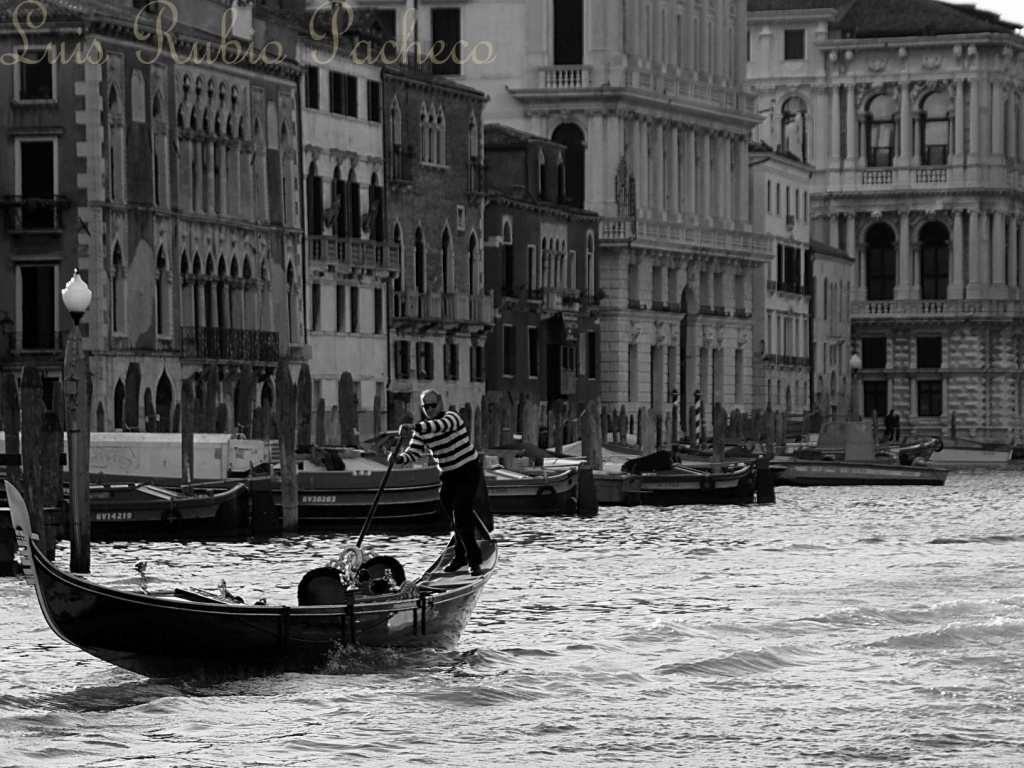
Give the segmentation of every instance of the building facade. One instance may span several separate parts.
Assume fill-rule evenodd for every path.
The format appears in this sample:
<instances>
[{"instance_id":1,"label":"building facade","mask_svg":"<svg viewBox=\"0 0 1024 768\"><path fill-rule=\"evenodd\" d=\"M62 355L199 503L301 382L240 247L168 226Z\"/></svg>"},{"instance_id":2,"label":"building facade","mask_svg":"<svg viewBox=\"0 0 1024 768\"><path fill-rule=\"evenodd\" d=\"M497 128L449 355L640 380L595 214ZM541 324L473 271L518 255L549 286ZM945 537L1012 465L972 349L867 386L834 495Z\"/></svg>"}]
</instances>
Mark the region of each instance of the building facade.
<instances>
[{"instance_id":1,"label":"building facade","mask_svg":"<svg viewBox=\"0 0 1024 768\"><path fill-rule=\"evenodd\" d=\"M397 29L407 29L421 51L459 49L461 62L436 56L432 66L488 94L487 118L565 145L567 202L600 213L599 280L607 296L601 302L601 395L604 405L669 409L672 391L714 390L714 400L730 409L752 405L751 376L736 377L735 365L746 371L759 363L752 353L753 273L772 256L769 239L754 233L749 220L747 146L751 128L757 121L753 99L745 92L744 45L746 38L745 2L712 4L653 2L627 6L619 0L481 0L444 8L371 0L362 4L384 9Z\"/></svg>"},{"instance_id":2,"label":"building facade","mask_svg":"<svg viewBox=\"0 0 1024 768\"><path fill-rule=\"evenodd\" d=\"M769 117L759 129L759 138L809 161L815 169L811 206L814 236L855 256L856 271L851 293L852 350L864 362L857 391L865 414L899 412L904 430L948 434L955 419L961 436L1000 441L1019 439L1024 422L1022 303L1024 239L1024 40L993 14L938 2L856 0L852 3L750 0L749 80L757 89L758 107Z\"/></svg>"},{"instance_id":3,"label":"building facade","mask_svg":"<svg viewBox=\"0 0 1024 768\"><path fill-rule=\"evenodd\" d=\"M42 24L26 25L24 5L5 4L4 27L28 29L28 50L44 62L4 67L0 96L10 108L1 163L13 172L4 175L0 306L4 307L7 342L0 357L4 370L18 372L25 363L35 363L50 381L60 378L63 337L72 325L58 300L59 289L77 268L93 290L93 300L82 327L92 383L91 427L95 430L178 430L182 383L189 378L197 385L197 431L252 430L253 405L273 403L271 376L280 359L303 359L300 202L297 190L298 69L289 63L198 61L183 54L195 43L205 44L227 10L222 2L191 0L180 4L176 33L177 57L155 45L154 27L168 8L136 9L130 0L99 0L85 12L77 2L46 2ZM234 38L243 46L261 46L277 31L278 12L247 6ZM38 55L48 46L81 52L66 62L50 63ZM5 38L4 53L27 53L13 34Z\"/></svg>"},{"instance_id":4,"label":"building facade","mask_svg":"<svg viewBox=\"0 0 1024 768\"><path fill-rule=\"evenodd\" d=\"M383 86L381 68L359 60L352 52L360 38L354 33L337 42L329 33L329 17L319 13L313 19L324 38L318 41L311 35L298 36L297 61L304 69L302 122L305 199L307 332L314 405L323 400L326 415L333 410L347 393L344 373L351 375L360 435L371 436L384 427L383 419L375 423L374 415L386 411L390 369L389 358L390 293L393 280L399 276L399 246L388 237L385 190ZM327 440L335 437L325 428Z\"/></svg>"},{"instance_id":5,"label":"building facade","mask_svg":"<svg viewBox=\"0 0 1024 768\"><path fill-rule=\"evenodd\" d=\"M390 333L391 361L388 412L391 427L410 418L419 418L419 393L428 387L441 393L450 407L481 406L485 391L484 361L486 337L494 322L494 296L487 294L484 283L483 108L486 100L484 94L417 67L385 67L383 78L387 212L387 235L397 252L399 268L393 285Z\"/></svg>"},{"instance_id":6,"label":"building facade","mask_svg":"<svg viewBox=\"0 0 1024 768\"><path fill-rule=\"evenodd\" d=\"M487 159L485 233L499 233L486 265L486 289L497 297L499 312L487 343L486 374L488 395L504 403L509 413L522 413L521 405L530 401L545 412L557 404L564 404L569 419L576 419L589 401L600 399L600 313L601 292L597 267L598 215L566 204L565 148L559 144L498 124L485 125L485 146ZM575 430L561 436L564 443L576 439ZM525 425L517 422L511 429L521 435Z\"/></svg>"}]
</instances>

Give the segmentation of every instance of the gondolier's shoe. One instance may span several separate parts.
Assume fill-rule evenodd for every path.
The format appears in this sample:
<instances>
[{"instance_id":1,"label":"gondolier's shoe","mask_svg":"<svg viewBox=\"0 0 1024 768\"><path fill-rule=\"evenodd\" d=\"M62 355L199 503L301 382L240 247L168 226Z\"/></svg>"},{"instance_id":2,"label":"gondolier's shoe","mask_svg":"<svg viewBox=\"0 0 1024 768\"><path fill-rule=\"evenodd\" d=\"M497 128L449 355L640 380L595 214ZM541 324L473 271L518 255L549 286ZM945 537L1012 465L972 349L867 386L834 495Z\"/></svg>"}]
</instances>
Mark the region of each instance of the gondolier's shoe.
<instances>
[{"instance_id":1,"label":"gondolier's shoe","mask_svg":"<svg viewBox=\"0 0 1024 768\"><path fill-rule=\"evenodd\" d=\"M477 576L481 575L481 565L477 564L469 565L469 573L473 576Z\"/></svg>"},{"instance_id":2,"label":"gondolier's shoe","mask_svg":"<svg viewBox=\"0 0 1024 768\"><path fill-rule=\"evenodd\" d=\"M459 570L463 568L468 564L467 560L460 558L454 558L448 565L443 568L444 572L451 573Z\"/></svg>"}]
</instances>

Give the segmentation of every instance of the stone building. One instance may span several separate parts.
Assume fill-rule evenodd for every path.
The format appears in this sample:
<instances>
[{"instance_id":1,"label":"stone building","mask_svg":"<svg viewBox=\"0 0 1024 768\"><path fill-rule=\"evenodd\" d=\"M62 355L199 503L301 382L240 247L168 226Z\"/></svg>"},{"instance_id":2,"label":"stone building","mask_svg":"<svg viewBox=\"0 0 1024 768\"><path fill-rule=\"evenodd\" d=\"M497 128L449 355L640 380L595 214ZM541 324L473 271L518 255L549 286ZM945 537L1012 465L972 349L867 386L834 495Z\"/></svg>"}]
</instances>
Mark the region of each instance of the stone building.
<instances>
[{"instance_id":1,"label":"stone building","mask_svg":"<svg viewBox=\"0 0 1024 768\"><path fill-rule=\"evenodd\" d=\"M361 4L383 9L396 29L406 29L420 52L458 50L460 58L434 56L433 68L488 94L487 118L565 145L567 202L600 213L599 283L607 294L601 305L601 385L604 405L668 409L673 391L714 390L713 399L731 409L752 407L751 376L736 377L735 366L748 370L760 363L751 352L753 273L772 256L769 239L754 233L749 220L747 148L751 128L758 122L752 98L745 92L744 45L746 38L745 2L726 3L624 2L609 0L475 0L448 7L422 6L414 1L366 0Z\"/></svg>"},{"instance_id":2,"label":"stone building","mask_svg":"<svg viewBox=\"0 0 1024 768\"><path fill-rule=\"evenodd\" d=\"M380 67L365 63L353 51L361 38L364 45L373 45L372 28L362 37L353 29L338 41L330 33L331 15L320 12L310 17L317 35L298 35L297 62L304 67L302 122L305 199L307 327L314 406L322 399L327 413L342 402L344 373L351 375L358 415L358 431L368 437L385 427L384 421L374 422L375 406L381 414L387 406L391 281L399 275L399 245L391 242L386 229L383 84ZM330 441L336 437L327 430L324 436Z\"/></svg>"},{"instance_id":3,"label":"stone building","mask_svg":"<svg viewBox=\"0 0 1024 768\"><path fill-rule=\"evenodd\" d=\"M507 406L510 413L521 414L527 401L545 412L560 404L571 425L590 400L600 399L600 288L597 269L597 214L566 204L565 146L497 123L485 125L485 149L487 158L485 232L500 239L495 258L488 259L485 278L488 293L493 292L500 310L487 344L486 373L488 395ZM563 443L577 439L578 432L570 427L562 437ZM513 432L522 433L526 425L520 420L511 425Z\"/></svg>"},{"instance_id":4,"label":"stone building","mask_svg":"<svg viewBox=\"0 0 1024 768\"><path fill-rule=\"evenodd\" d=\"M789 0L749 0L749 81L757 88L758 109L767 115L757 137L805 159L815 167L811 207L814 236L856 257L856 275L851 294L852 351L864 362L857 393L866 414L898 411L905 431L948 434L955 418L961 436L1003 441L1018 437L1024 424L1022 299L1024 243L1024 44L1013 26L984 11L927 0L855 0L848 2Z\"/></svg>"},{"instance_id":5,"label":"stone building","mask_svg":"<svg viewBox=\"0 0 1024 768\"><path fill-rule=\"evenodd\" d=\"M391 369L388 410L391 427L410 417L419 418L419 392L430 387L443 394L447 405L480 407L485 391L484 360L486 337L494 322L494 298L484 290L483 106L486 100L484 94L417 67L390 66L383 70L384 135L387 206L387 236L397 251L399 269L393 285L390 337Z\"/></svg>"},{"instance_id":6,"label":"stone building","mask_svg":"<svg viewBox=\"0 0 1024 768\"><path fill-rule=\"evenodd\" d=\"M0 76L0 97L9 108L2 145L4 226L0 234L0 299L7 335L0 357L4 371L19 371L25 363L36 363L50 382L60 377L63 337L72 325L58 298L60 288L77 268L94 291L82 328L93 383L91 428L160 431L176 430L183 380L194 378L199 398L197 430L252 429L252 405L274 400L266 383L281 356L303 357L301 227L297 189L297 69L286 61L273 63L274 53L231 64L216 55L205 59L192 53L194 44L218 50L214 35L229 9L215 0L184 0L178 3L173 55L167 40L151 34L156 23L170 24L168 3L141 10L130 0L97 0L88 6L66 0L48 0L32 25L24 19L30 4L0 3L0 22L9 31L19 25L29 39L27 52L15 34L6 35L1 52L24 54ZM228 38L259 52L279 32L278 15L260 5L242 7ZM49 47L66 53L63 61L29 64Z\"/></svg>"}]
</instances>

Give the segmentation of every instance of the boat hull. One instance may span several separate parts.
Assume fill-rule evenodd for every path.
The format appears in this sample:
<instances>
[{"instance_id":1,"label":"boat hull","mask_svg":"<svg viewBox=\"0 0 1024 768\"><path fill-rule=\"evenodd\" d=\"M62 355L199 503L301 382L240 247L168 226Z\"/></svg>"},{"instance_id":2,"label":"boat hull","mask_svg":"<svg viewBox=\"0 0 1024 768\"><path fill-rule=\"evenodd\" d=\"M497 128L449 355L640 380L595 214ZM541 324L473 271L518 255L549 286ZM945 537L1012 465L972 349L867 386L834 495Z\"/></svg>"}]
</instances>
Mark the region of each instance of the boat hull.
<instances>
[{"instance_id":1,"label":"boat hull","mask_svg":"<svg viewBox=\"0 0 1024 768\"><path fill-rule=\"evenodd\" d=\"M485 480L492 513L496 515L532 515L543 516L576 514L579 508L579 468L566 468L561 470L543 470L536 474L525 474L521 472L497 469L485 470Z\"/></svg>"},{"instance_id":2,"label":"boat hull","mask_svg":"<svg viewBox=\"0 0 1024 768\"><path fill-rule=\"evenodd\" d=\"M90 532L93 539L99 541L124 541L193 538L201 536L209 538L236 537L249 532L249 504L245 484L237 483L225 488L197 488L191 496L148 484L96 485L90 487Z\"/></svg>"},{"instance_id":3,"label":"boat hull","mask_svg":"<svg viewBox=\"0 0 1024 768\"><path fill-rule=\"evenodd\" d=\"M947 445L942 452L934 455L933 459L937 464L944 465L993 466L1005 466L1011 461L1013 452L1011 448L999 449L970 448L951 446Z\"/></svg>"},{"instance_id":4,"label":"boat hull","mask_svg":"<svg viewBox=\"0 0 1024 768\"><path fill-rule=\"evenodd\" d=\"M898 464L881 464L835 461L790 460L771 464L777 485L804 486L899 485L944 485L948 472L945 468L929 466L909 466Z\"/></svg>"},{"instance_id":5,"label":"boat hull","mask_svg":"<svg viewBox=\"0 0 1024 768\"><path fill-rule=\"evenodd\" d=\"M719 504L745 504L754 502L756 491L754 464L743 464L735 468L721 471L680 469L638 474L634 476L638 482L624 486L623 504L630 505L669 506Z\"/></svg>"}]
</instances>

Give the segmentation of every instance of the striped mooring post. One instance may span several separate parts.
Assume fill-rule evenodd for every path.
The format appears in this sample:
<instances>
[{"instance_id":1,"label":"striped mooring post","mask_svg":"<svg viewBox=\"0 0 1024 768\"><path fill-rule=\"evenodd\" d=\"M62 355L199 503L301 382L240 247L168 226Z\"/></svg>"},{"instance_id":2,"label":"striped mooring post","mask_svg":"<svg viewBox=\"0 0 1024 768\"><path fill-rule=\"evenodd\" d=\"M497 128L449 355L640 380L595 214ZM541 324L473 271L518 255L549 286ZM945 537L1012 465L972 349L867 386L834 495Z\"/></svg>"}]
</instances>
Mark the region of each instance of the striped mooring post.
<instances>
[{"instance_id":1,"label":"striped mooring post","mask_svg":"<svg viewBox=\"0 0 1024 768\"><path fill-rule=\"evenodd\" d=\"M701 393L699 388L694 391L694 439L698 445L705 442L705 438L703 420L703 411Z\"/></svg>"}]
</instances>

